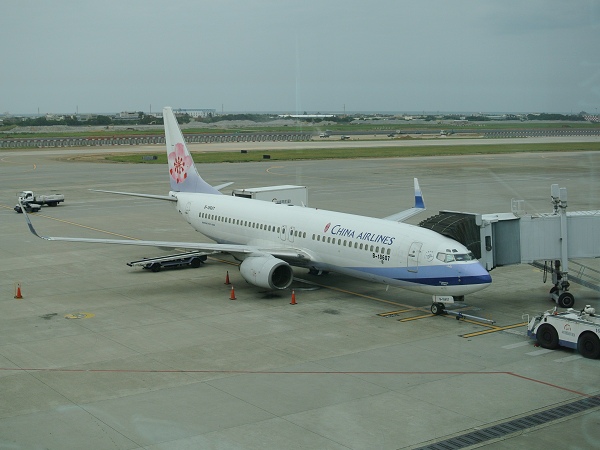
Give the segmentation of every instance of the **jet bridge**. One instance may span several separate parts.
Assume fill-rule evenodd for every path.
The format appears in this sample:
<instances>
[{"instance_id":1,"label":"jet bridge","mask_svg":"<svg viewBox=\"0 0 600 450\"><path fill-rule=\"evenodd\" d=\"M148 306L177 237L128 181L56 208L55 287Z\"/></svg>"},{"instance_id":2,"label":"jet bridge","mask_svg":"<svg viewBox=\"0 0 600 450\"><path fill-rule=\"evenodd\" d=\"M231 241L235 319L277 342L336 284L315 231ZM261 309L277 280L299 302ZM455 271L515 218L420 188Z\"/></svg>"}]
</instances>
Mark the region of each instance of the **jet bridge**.
<instances>
[{"instance_id":1,"label":"jet bridge","mask_svg":"<svg viewBox=\"0 0 600 450\"><path fill-rule=\"evenodd\" d=\"M554 301L560 306L566 308L573 307L574 297L569 290L571 280L600 292L600 271L573 261L578 258L600 258L600 210L567 212L567 190L555 184L551 187L551 200L554 212L541 214L528 214L521 211L522 200L511 200L511 213L484 214L444 211L423 221L419 225L433 230L460 242L473 252L487 270L506 265L526 263L531 264L544 270L544 281L549 272L552 276L553 286L550 293ZM570 265L577 269L570 272Z\"/></svg>"}]
</instances>

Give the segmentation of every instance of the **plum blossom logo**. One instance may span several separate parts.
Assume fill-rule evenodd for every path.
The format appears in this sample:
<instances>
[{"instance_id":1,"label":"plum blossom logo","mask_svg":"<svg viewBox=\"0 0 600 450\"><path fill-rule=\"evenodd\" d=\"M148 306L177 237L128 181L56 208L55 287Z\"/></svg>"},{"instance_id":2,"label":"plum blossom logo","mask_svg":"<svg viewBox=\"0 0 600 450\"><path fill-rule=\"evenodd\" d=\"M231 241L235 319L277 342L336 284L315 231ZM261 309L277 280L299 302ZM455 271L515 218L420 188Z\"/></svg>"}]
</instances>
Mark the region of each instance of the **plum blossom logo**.
<instances>
[{"instance_id":1,"label":"plum blossom logo","mask_svg":"<svg viewBox=\"0 0 600 450\"><path fill-rule=\"evenodd\" d=\"M326 224L326 225L324 229L324 233L326 233L330 227L331 225L331 223L330 223Z\"/></svg>"},{"instance_id":2,"label":"plum blossom logo","mask_svg":"<svg viewBox=\"0 0 600 450\"><path fill-rule=\"evenodd\" d=\"M177 143L175 146L175 150L168 155L169 171L172 178L177 184L181 183L185 181L187 177L187 173L188 169L192 166L192 157L186 154L184 145L181 143Z\"/></svg>"}]
</instances>

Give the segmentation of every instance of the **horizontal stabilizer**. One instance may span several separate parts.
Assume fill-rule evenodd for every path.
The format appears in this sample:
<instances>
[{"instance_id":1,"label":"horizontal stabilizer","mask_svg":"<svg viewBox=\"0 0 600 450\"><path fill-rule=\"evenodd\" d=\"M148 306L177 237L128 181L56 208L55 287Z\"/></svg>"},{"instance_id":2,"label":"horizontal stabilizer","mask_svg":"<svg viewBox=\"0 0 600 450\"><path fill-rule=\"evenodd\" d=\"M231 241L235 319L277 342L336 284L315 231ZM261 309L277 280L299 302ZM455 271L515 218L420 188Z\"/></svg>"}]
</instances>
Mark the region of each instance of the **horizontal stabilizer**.
<instances>
[{"instance_id":1,"label":"horizontal stabilizer","mask_svg":"<svg viewBox=\"0 0 600 450\"><path fill-rule=\"evenodd\" d=\"M135 193L115 191L101 190L90 189L90 191L107 193L120 195L140 197L161 200L176 202L178 198L171 196L159 195L147 194Z\"/></svg>"},{"instance_id":2,"label":"horizontal stabilizer","mask_svg":"<svg viewBox=\"0 0 600 450\"><path fill-rule=\"evenodd\" d=\"M219 191L235 183L233 182L228 182L212 187L216 190Z\"/></svg>"}]
</instances>

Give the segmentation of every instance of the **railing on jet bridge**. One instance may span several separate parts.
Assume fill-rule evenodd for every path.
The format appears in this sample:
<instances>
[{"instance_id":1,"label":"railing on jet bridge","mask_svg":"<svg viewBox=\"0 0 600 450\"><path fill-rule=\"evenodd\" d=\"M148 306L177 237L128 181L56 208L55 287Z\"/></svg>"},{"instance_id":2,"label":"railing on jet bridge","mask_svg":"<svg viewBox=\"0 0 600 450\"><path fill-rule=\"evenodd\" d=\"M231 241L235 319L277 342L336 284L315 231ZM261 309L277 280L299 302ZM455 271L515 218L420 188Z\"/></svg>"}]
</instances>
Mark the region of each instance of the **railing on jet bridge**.
<instances>
[{"instance_id":1,"label":"railing on jet bridge","mask_svg":"<svg viewBox=\"0 0 600 450\"><path fill-rule=\"evenodd\" d=\"M576 282L593 290L600 291L600 271L585 265L569 259L570 268L569 269L569 280Z\"/></svg>"},{"instance_id":2,"label":"railing on jet bridge","mask_svg":"<svg viewBox=\"0 0 600 450\"><path fill-rule=\"evenodd\" d=\"M568 280L596 291L600 291L600 270L595 269L573 260L569 260L569 265L570 269L568 275ZM547 273L552 274L553 270L552 262L535 261L529 264L541 270L547 271Z\"/></svg>"}]
</instances>

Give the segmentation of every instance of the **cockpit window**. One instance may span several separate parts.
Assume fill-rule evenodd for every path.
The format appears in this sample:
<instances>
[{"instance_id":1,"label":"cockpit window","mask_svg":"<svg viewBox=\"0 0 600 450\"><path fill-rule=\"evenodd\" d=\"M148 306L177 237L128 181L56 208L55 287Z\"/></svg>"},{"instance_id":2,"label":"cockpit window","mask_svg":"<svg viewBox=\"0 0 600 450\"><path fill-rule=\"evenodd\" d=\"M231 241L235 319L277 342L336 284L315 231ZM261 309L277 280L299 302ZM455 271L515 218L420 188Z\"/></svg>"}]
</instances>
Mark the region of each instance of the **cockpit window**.
<instances>
[{"instance_id":1,"label":"cockpit window","mask_svg":"<svg viewBox=\"0 0 600 450\"><path fill-rule=\"evenodd\" d=\"M439 260L446 263L457 261L470 261L475 259L475 258L472 252L464 253L449 253L439 252L436 257Z\"/></svg>"}]
</instances>

